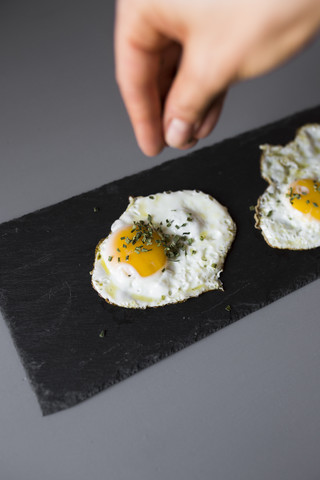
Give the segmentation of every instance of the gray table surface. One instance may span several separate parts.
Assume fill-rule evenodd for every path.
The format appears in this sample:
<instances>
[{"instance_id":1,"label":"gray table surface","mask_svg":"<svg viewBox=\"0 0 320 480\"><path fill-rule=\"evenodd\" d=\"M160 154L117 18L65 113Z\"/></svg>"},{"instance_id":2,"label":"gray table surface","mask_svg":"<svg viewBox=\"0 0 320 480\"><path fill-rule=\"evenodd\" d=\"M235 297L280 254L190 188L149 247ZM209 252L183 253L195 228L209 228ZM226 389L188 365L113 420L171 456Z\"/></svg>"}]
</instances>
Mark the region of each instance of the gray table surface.
<instances>
[{"instance_id":1,"label":"gray table surface","mask_svg":"<svg viewBox=\"0 0 320 480\"><path fill-rule=\"evenodd\" d=\"M319 280L286 297L107 390L74 408L43 418L3 319L0 316L0 480L98 480L102 479L115 480L258 480L316 480L320 478L319 448L320 444L320 361ZM2 0L0 8L0 222L5 221L181 155L178 151L168 149L155 159L146 158L139 151L114 80L113 48L112 44L114 8L113 2L94 0ZM320 41L317 40L287 65L264 77L231 88L220 123L213 134L197 148L275 120L294 112L320 103Z\"/></svg>"}]
</instances>

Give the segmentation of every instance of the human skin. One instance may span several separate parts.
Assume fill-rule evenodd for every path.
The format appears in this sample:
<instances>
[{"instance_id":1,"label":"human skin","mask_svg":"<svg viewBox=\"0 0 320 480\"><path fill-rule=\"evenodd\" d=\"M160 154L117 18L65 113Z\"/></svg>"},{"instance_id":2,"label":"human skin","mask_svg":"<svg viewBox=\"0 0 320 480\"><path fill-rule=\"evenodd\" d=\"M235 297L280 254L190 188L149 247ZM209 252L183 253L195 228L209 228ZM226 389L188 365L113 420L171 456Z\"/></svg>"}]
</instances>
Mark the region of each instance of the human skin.
<instances>
[{"instance_id":1,"label":"human skin","mask_svg":"<svg viewBox=\"0 0 320 480\"><path fill-rule=\"evenodd\" d=\"M182 149L190 148L212 131L220 115L226 91L233 83L260 75L283 63L301 49L314 37L320 26L320 0L196 0L117 0L115 27L115 48L116 78L140 148L148 156L156 155L167 145Z\"/></svg>"}]
</instances>

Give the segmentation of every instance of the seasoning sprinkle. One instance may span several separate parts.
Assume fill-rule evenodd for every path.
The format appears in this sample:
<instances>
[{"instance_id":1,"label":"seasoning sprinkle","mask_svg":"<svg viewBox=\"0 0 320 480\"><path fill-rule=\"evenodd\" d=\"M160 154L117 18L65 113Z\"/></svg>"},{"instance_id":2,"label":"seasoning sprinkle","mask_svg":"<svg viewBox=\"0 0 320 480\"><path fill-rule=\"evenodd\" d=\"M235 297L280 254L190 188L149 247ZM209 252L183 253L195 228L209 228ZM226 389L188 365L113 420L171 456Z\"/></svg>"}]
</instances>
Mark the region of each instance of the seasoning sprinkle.
<instances>
[{"instance_id":1,"label":"seasoning sprinkle","mask_svg":"<svg viewBox=\"0 0 320 480\"><path fill-rule=\"evenodd\" d=\"M186 244L191 245L193 241L192 237L187 239L187 235L190 235L190 232L185 232L181 235L174 235L165 233L161 227L161 223L157 226L153 224L152 217L149 213L147 216L147 221L142 220L134 222L134 235L131 241L132 245L136 244L138 240L142 242L143 246L135 247L135 253L149 252L153 248L145 248L154 245L163 247L165 255L172 261L176 261L182 251L186 252L187 247ZM171 226L173 222L173 220L166 219L167 228ZM155 233L160 237L154 240L154 233ZM127 239L125 243L129 243Z\"/></svg>"}]
</instances>

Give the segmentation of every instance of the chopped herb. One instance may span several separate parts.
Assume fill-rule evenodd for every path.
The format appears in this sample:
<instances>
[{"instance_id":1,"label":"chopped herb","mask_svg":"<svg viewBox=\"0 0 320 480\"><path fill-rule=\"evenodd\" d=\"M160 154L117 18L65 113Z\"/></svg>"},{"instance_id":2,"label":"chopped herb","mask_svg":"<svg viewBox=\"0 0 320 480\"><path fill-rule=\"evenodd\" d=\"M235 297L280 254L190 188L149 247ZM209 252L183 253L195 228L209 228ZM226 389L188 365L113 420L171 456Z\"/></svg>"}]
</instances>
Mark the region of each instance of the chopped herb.
<instances>
[{"instance_id":1,"label":"chopped herb","mask_svg":"<svg viewBox=\"0 0 320 480\"><path fill-rule=\"evenodd\" d=\"M166 268L164 268L163 267L162 272L165 272Z\"/></svg>"},{"instance_id":2,"label":"chopped herb","mask_svg":"<svg viewBox=\"0 0 320 480\"><path fill-rule=\"evenodd\" d=\"M109 256L108 259L108 261L112 261L113 257L114 256Z\"/></svg>"},{"instance_id":3,"label":"chopped herb","mask_svg":"<svg viewBox=\"0 0 320 480\"><path fill-rule=\"evenodd\" d=\"M120 254L121 252L121 251L118 247L117 250Z\"/></svg>"},{"instance_id":4,"label":"chopped herb","mask_svg":"<svg viewBox=\"0 0 320 480\"><path fill-rule=\"evenodd\" d=\"M121 245L124 247L122 248L127 248L127 245L125 244Z\"/></svg>"},{"instance_id":5,"label":"chopped herb","mask_svg":"<svg viewBox=\"0 0 320 480\"><path fill-rule=\"evenodd\" d=\"M231 310L231 306L229 305L228 304L225 308L226 311L230 312Z\"/></svg>"},{"instance_id":6,"label":"chopped herb","mask_svg":"<svg viewBox=\"0 0 320 480\"><path fill-rule=\"evenodd\" d=\"M290 187L289 191L286 195L287 198L288 196L291 205L293 205L294 200L296 199L300 200L301 199L301 195L300 193L296 193L294 192L292 187Z\"/></svg>"},{"instance_id":7,"label":"chopped herb","mask_svg":"<svg viewBox=\"0 0 320 480\"><path fill-rule=\"evenodd\" d=\"M106 336L107 331L106 330L102 330L99 335L100 338L102 338Z\"/></svg>"},{"instance_id":8,"label":"chopped herb","mask_svg":"<svg viewBox=\"0 0 320 480\"><path fill-rule=\"evenodd\" d=\"M197 253L197 251L196 250L192 250L191 253L193 255Z\"/></svg>"},{"instance_id":9,"label":"chopped herb","mask_svg":"<svg viewBox=\"0 0 320 480\"><path fill-rule=\"evenodd\" d=\"M120 262L120 257L118 257L118 262Z\"/></svg>"},{"instance_id":10,"label":"chopped herb","mask_svg":"<svg viewBox=\"0 0 320 480\"><path fill-rule=\"evenodd\" d=\"M270 217L272 215L273 211L271 210L270 210L267 215L267 217Z\"/></svg>"},{"instance_id":11,"label":"chopped herb","mask_svg":"<svg viewBox=\"0 0 320 480\"><path fill-rule=\"evenodd\" d=\"M181 225L181 228L186 226L188 224L186 223L185 223Z\"/></svg>"},{"instance_id":12,"label":"chopped herb","mask_svg":"<svg viewBox=\"0 0 320 480\"><path fill-rule=\"evenodd\" d=\"M130 244L131 243L131 239L128 237L126 237L125 242L126 240L126 244Z\"/></svg>"},{"instance_id":13,"label":"chopped herb","mask_svg":"<svg viewBox=\"0 0 320 480\"><path fill-rule=\"evenodd\" d=\"M310 204L310 200L308 198L306 201L307 204Z\"/></svg>"},{"instance_id":14,"label":"chopped herb","mask_svg":"<svg viewBox=\"0 0 320 480\"><path fill-rule=\"evenodd\" d=\"M169 295L170 297L172 295L172 291L170 289L168 293Z\"/></svg>"},{"instance_id":15,"label":"chopped herb","mask_svg":"<svg viewBox=\"0 0 320 480\"><path fill-rule=\"evenodd\" d=\"M318 207L318 204L315 202L313 202L313 205L316 207Z\"/></svg>"},{"instance_id":16,"label":"chopped herb","mask_svg":"<svg viewBox=\"0 0 320 480\"><path fill-rule=\"evenodd\" d=\"M134 245L139 241L143 245L136 246L134 251L138 254L151 251L153 248L146 248L154 245L162 247L166 256L172 261L176 261L183 250L186 256L187 245L191 245L193 241L192 237L187 239L187 235L190 235L190 232L185 232L181 235L173 235L164 232L161 227L162 222L158 225L154 225L152 221L152 217L149 213L147 216L147 221L139 220L141 221L134 221L134 228L132 229L133 237L130 239L126 237L126 243ZM173 220L166 219L166 226L169 227L173 224ZM154 234L157 234L158 238L154 239ZM177 225L176 228L182 228Z\"/></svg>"},{"instance_id":17,"label":"chopped herb","mask_svg":"<svg viewBox=\"0 0 320 480\"><path fill-rule=\"evenodd\" d=\"M127 261L129 260L129 256L128 254L125 258L126 262Z\"/></svg>"},{"instance_id":18,"label":"chopped herb","mask_svg":"<svg viewBox=\"0 0 320 480\"><path fill-rule=\"evenodd\" d=\"M217 263L212 263L211 266L212 268L216 268L217 267Z\"/></svg>"},{"instance_id":19,"label":"chopped herb","mask_svg":"<svg viewBox=\"0 0 320 480\"><path fill-rule=\"evenodd\" d=\"M149 198L153 200L154 198L154 196L150 195Z\"/></svg>"},{"instance_id":20,"label":"chopped herb","mask_svg":"<svg viewBox=\"0 0 320 480\"><path fill-rule=\"evenodd\" d=\"M98 207L94 207L93 210L95 213L99 212L100 208Z\"/></svg>"},{"instance_id":21,"label":"chopped herb","mask_svg":"<svg viewBox=\"0 0 320 480\"><path fill-rule=\"evenodd\" d=\"M101 259L101 255L100 251L97 255L97 259L100 260Z\"/></svg>"},{"instance_id":22,"label":"chopped herb","mask_svg":"<svg viewBox=\"0 0 320 480\"><path fill-rule=\"evenodd\" d=\"M253 205L249 206L249 210L252 211L256 210L255 209L255 207L256 206Z\"/></svg>"},{"instance_id":23,"label":"chopped herb","mask_svg":"<svg viewBox=\"0 0 320 480\"><path fill-rule=\"evenodd\" d=\"M125 238L124 236L119 239L123 240L125 239Z\"/></svg>"},{"instance_id":24,"label":"chopped herb","mask_svg":"<svg viewBox=\"0 0 320 480\"><path fill-rule=\"evenodd\" d=\"M166 296L165 298L165 295L162 295L161 298L161 300L165 300Z\"/></svg>"},{"instance_id":25,"label":"chopped herb","mask_svg":"<svg viewBox=\"0 0 320 480\"><path fill-rule=\"evenodd\" d=\"M202 235L200 235L200 241L203 241L205 237Z\"/></svg>"}]
</instances>

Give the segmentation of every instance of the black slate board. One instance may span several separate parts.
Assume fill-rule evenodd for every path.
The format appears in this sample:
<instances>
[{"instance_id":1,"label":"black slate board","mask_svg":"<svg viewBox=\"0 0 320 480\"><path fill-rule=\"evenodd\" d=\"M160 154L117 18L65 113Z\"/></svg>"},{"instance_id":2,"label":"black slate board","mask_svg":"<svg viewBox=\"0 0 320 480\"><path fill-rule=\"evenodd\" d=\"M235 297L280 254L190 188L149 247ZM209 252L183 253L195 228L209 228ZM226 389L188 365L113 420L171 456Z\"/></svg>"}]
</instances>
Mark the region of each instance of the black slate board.
<instances>
[{"instance_id":1,"label":"black slate board","mask_svg":"<svg viewBox=\"0 0 320 480\"><path fill-rule=\"evenodd\" d=\"M304 252L280 251L267 246L260 233L254 229L253 213L250 209L267 185L260 177L259 145L265 143L284 144L293 139L296 129L305 123L320 122L320 106L202 150L112 183L12 221L0 225L0 305L5 318L44 415L50 414L74 405L146 367L208 335L319 277L320 248ZM92 268L95 247L99 240L108 234L110 225L126 208L129 195L135 196L180 189L199 189L212 195L228 208L238 227L237 237L227 259L222 277L225 291L214 291L180 304L140 311L119 308L106 304L91 287L89 272ZM99 335L102 330L107 331L103 339ZM226 305L231 305L231 311L226 310Z\"/></svg>"}]
</instances>

